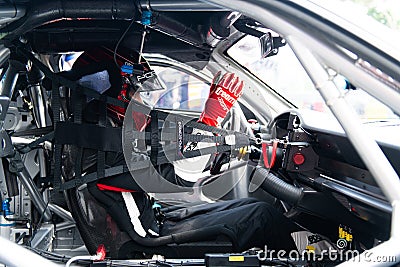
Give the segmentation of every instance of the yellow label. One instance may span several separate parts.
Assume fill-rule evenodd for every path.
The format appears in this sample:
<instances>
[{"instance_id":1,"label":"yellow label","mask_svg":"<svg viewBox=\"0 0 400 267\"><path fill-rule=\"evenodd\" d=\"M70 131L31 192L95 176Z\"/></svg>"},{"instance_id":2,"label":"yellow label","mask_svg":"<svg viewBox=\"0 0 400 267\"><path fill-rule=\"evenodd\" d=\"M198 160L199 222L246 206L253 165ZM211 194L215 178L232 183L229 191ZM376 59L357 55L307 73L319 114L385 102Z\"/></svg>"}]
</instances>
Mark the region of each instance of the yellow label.
<instances>
[{"instance_id":1,"label":"yellow label","mask_svg":"<svg viewBox=\"0 0 400 267\"><path fill-rule=\"evenodd\" d=\"M343 239L345 237L345 233L342 227L339 227L339 239Z\"/></svg>"},{"instance_id":2,"label":"yellow label","mask_svg":"<svg viewBox=\"0 0 400 267\"><path fill-rule=\"evenodd\" d=\"M306 248L307 251L310 252L315 252L315 247L313 246L307 245Z\"/></svg>"},{"instance_id":3,"label":"yellow label","mask_svg":"<svg viewBox=\"0 0 400 267\"><path fill-rule=\"evenodd\" d=\"M345 239L347 241L352 241L353 239L353 235L350 233L346 231L341 227L339 227L339 239Z\"/></svg>"},{"instance_id":4,"label":"yellow label","mask_svg":"<svg viewBox=\"0 0 400 267\"><path fill-rule=\"evenodd\" d=\"M352 241L353 237L353 235L349 234L348 234L346 238L347 241Z\"/></svg>"},{"instance_id":5,"label":"yellow label","mask_svg":"<svg viewBox=\"0 0 400 267\"><path fill-rule=\"evenodd\" d=\"M238 256L229 256L229 261L232 262L243 262L244 260L244 256L240 255L236 255Z\"/></svg>"}]
</instances>

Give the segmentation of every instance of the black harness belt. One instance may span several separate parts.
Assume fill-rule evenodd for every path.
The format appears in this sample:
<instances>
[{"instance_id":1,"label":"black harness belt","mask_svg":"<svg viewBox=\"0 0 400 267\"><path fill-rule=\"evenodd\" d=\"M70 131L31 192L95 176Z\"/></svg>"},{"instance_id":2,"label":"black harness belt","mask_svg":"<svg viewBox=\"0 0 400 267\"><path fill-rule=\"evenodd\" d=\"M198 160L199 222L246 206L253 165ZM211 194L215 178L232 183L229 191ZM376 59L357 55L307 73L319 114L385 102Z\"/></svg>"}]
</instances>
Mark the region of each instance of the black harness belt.
<instances>
[{"instance_id":1,"label":"black harness belt","mask_svg":"<svg viewBox=\"0 0 400 267\"><path fill-rule=\"evenodd\" d=\"M82 176L79 178L77 178L67 181L60 185L60 190L67 190L76 187L78 187L86 183L97 181L99 178L97 171L92 173L86 174ZM124 165L120 165L120 166L111 167L104 170L104 177L110 177L115 175L119 175L123 173L129 172L128 168ZM150 160L143 160L145 161L140 161L136 163L135 170L137 170L149 168L150 164ZM133 171L132 167L130 171Z\"/></svg>"},{"instance_id":2,"label":"black harness belt","mask_svg":"<svg viewBox=\"0 0 400 267\"><path fill-rule=\"evenodd\" d=\"M91 124L81 124L69 122L58 122L55 132L55 140L56 144L64 144L75 145L79 147L105 151L110 152L122 152L122 128L102 127L97 125Z\"/></svg>"},{"instance_id":3,"label":"black harness belt","mask_svg":"<svg viewBox=\"0 0 400 267\"><path fill-rule=\"evenodd\" d=\"M63 190L78 186L85 183L127 171L126 167L111 168L105 169L105 152L121 152L127 147L133 150L138 147L130 147L131 144L145 143L151 147L149 160L138 161L134 169L148 168L149 164L157 165L186 158L221 152L228 152L257 142L256 138L251 138L243 133L225 130L192 121L193 118L159 110L153 110L149 107L132 99L130 105L131 109L128 113L133 111L151 116L151 124L150 131L140 132L133 129L129 131L122 132L122 128L106 127L106 104L127 108L128 104L124 102L102 94L96 91L78 84L50 70L31 53L19 47L18 52L33 62L46 76L52 80L52 93L53 101L52 106L54 114L54 137L55 141L54 164L54 187ZM77 146L79 151L75 164L75 179L64 183L61 182L61 160L62 148L65 144ZM75 96L74 122L66 122L60 121L60 112L59 85L64 85L72 90L72 95ZM99 100L102 108L99 125L83 123L82 118L83 105L87 97ZM97 172L81 176L82 152L84 148L98 150L98 168ZM189 142L205 142L214 143L215 146L185 151L185 145ZM193 135L190 128L194 128L211 133L210 135ZM31 144L35 146L38 142L52 138L52 133L49 133ZM124 135L125 144L121 143ZM145 147L144 154L148 155Z\"/></svg>"},{"instance_id":4,"label":"black harness belt","mask_svg":"<svg viewBox=\"0 0 400 267\"><path fill-rule=\"evenodd\" d=\"M165 112L154 110L151 113L151 132L125 131L125 142L132 143L137 139L145 141L151 148L150 154L148 159L143 159L130 167L130 171L147 168L151 165L158 165L176 160L221 152L227 152L250 144L254 142L245 134L212 127L188 120L189 118L175 114L169 114L168 118L169 122L167 127L164 125L167 120ZM74 145L78 147L110 152L123 152L122 135L122 128L105 127L93 124L84 124L69 122L57 122L55 129L55 139L56 145L63 145L65 144ZM103 175L99 176L97 172L78 177L61 185L60 189L65 190L106 177L123 173L129 170L121 166L117 168L111 168L105 169ZM189 151L184 151L183 146L189 142L206 142L215 143L215 146ZM219 135L196 135L190 134L192 128L196 128ZM165 127L159 128L160 124ZM165 143L163 146L159 143ZM143 153L147 154L144 150Z\"/></svg>"}]
</instances>

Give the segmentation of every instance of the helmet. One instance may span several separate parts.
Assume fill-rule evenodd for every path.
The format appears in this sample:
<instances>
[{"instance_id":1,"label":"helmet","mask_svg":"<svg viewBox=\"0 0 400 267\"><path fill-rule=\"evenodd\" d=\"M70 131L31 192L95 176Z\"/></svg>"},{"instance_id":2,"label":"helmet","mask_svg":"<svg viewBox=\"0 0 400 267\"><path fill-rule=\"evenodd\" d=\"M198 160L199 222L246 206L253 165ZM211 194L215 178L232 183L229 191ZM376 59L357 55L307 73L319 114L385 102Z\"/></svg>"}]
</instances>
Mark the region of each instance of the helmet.
<instances>
[{"instance_id":1,"label":"helmet","mask_svg":"<svg viewBox=\"0 0 400 267\"><path fill-rule=\"evenodd\" d=\"M122 84L125 90L126 88L132 89L136 92L149 91L164 89L163 85L157 77L156 73L151 68L147 61L142 56L140 59L140 63L138 63L139 59L139 54L134 50L122 47L114 55L114 51L110 48L102 46L103 47L95 47L88 50L81 54L72 67L72 71L78 74L82 77L91 74L106 70L110 76L110 81L114 92L110 92L111 94L120 89Z\"/></svg>"},{"instance_id":2,"label":"helmet","mask_svg":"<svg viewBox=\"0 0 400 267\"><path fill-rule=\"evenodd\" d=\"M138 93L147 91L151 91L164 89L163 83L158 78L154 71L142 56L139 63L139 55L136 51L123 47L119 48L118 52L114 56L114 51L110 48L102 46L92 48L81 54L74 64L71 69L72 76L82 85L98 92L118 99L127 102L135 95L140 98ZM125 109L117 106L109 105L108 109L114 113L121 121L124 117Z\"/></svg>"}]
</instances>

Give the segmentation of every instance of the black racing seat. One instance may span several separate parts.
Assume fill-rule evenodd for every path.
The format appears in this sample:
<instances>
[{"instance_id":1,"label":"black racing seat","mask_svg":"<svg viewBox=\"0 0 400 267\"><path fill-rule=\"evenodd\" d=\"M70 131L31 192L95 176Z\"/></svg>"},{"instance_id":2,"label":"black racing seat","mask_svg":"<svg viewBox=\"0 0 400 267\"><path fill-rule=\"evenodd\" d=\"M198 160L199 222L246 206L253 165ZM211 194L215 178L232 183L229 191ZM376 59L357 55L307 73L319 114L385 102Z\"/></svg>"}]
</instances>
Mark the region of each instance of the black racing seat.
<instances>
[{"instance_id":1,"label":"black racing seat","mask_svg":"<svg viewBox=\"0 0 400 267\"><path fill-rule=\"evenodd\" d=\"M99 190L94 183L79 188L77 192L69 195L73 206L72 213L77 223L78 228L89 252L94 254L99 244L105 244L109 256L115 259L144 258L150 258L155 254L171 258L202 258L205 254L210 252L221 253L238 251L237 238L235 234L223 224L202 227L188 231L178 231L164 235L162 230L159 237L151 236L141 237L134 230L124 203L119 192L107 192ZM182 209L185 205L169 206L164 210L166 214Z\"/></svg>"},{"instance_id":2,"label":"black racing seat","mask_svg":"<svg viewBox=\"0 0 400 267\"><path fill-rule=\"evenodd\" d=\"M77 180L76 187L67 190L71 206L71 211L76 221L82 237L90 253L95 253L99 244L104 244L111 257L121 259L150 257L155 254L161 254L166 257L179 258L202 258L206 252L238 252L255 247L263 247L268 241L268 247L287 250L296 249L289 233L296 228L280 213L267 203L252 199L245 199L226 201L189 207L170 207L165 210L166 220L158 226L159 231L154 234L147 231L145 235L138 234L123 196L124 192L131 194L140 209L140 221L150 229L157 223L153 210L149 202L144 203L142 199L146 194L131 176L129 171L111 176L104 175L107 170L124 162L122 153L100 151L87 148L89 139L84 143L64 144L63 155L64 176L68 182ZM82 177L74 177L78 174L90 173L95 178L100 171L104 178L92 180L84 184ZM169 171L160 173L166 174L170 177L175 177L172 164L168 163L162 166ZM102 165L105 170L99 167L99 153L103 153ZM108 190L106 186L119 188L123 190ZM145 175L150 170L142 169L140 175ZM82 122L83 127L88 123ZM98 187L105 184L106 187Z\"/></svg>"},{"instance_id":3,"label":"black racing seat","mask_svg":"<svg viewBox=\"0 0 400 267\"><path fill-rule=\"evenodd\" d=\"M127 168L123 168L123 173L99 179L97 175L101 170L105 177L108 169L124 164L124 157L122 152L117 153L118 147L111 141L113 151L109 151L110 145L110 138L118 134L118 128L101 127L95 124L93 119L85 119L89 115L93 118L92 111L85 110L83 119L80 123L62 122L58 123L55 137L57 143L63 146L62 160L63 172L66 182L61 187L66 186L72 213L76 221L83 240L90 253L95 253L98 245L104 244L113 258L150 257L154 254L161 254L167 257L182 258L202 257L206 252L229 252L238 251L237 238L233 232L223 224L201 227L186 231L175 231L164 235L140 237L135 231L125 204L120 192L99 189L98 183L115 188L137 191L131 194L145 194L131 176ZM170 177L175 176L172 164L163 165L162 175ZM175 211L183 206L165 208L164 213ZM103 153L103 166L99 166L99 152ZM146 175L147 170L140 170L142 175ZM143 207L153 212L151 207ZM83 174L77 178L76 174ZM91 177L95 179L84 180Z\"/></svg>"}]
</instances>

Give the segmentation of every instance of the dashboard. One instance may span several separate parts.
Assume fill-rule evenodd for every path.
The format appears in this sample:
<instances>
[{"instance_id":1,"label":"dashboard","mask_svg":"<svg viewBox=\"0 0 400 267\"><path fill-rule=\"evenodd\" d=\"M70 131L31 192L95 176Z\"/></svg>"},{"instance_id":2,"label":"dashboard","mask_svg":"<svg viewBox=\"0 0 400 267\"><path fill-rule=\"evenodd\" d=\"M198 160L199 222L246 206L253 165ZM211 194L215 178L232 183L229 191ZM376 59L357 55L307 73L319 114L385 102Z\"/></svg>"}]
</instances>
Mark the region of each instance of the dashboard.
<instances>
[{"instance_id":1,"label":"dashboard","mask_svg":"<svg viewBox=\"0 0 400 267\"><path fill-rule=\"evenodd\" d=\"M269 125L273 137L280 140L283 153L282 164L277 172L284 173L281 177L285 177L298 187L302 187L305 194L294 209L294 219L303 220L306 214L315 220L335 228L335 225L346 225L353 229L364 242L370 244L375 237L382 241L388 238L391 214L391 206L367 169L343 130L335 119L325 114L317 112L297 110L290 110L277 116ZM400 130L400 125L393 123L389 124L380 122L367 126L376 137L377 142L398 174L400 171L400 141L395 138L384 138L399 136ZM325 230L317 225L318 231Z\"/></svg>"}]
</instances>

